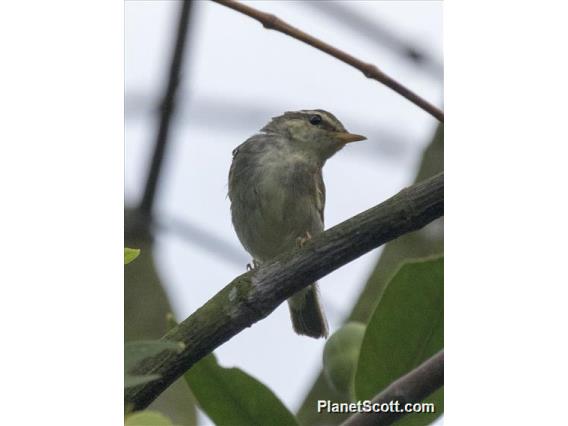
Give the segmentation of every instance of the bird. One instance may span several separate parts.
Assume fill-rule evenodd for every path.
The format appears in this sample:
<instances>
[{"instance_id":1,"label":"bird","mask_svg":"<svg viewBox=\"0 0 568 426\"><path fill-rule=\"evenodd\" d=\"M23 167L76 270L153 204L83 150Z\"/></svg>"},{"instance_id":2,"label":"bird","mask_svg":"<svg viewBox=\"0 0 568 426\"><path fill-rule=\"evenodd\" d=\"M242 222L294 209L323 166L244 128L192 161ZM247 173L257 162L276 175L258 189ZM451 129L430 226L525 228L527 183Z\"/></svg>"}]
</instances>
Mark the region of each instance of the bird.
<instances>
[{"instance_id":1,"label":"bird","mask_svg":"<svg viewBox=\"0 0 568 426\"><path fill-rule=\"evenodd\" d=\"M254 268L258 268L280 254L295 247L302 246L310 239L324 231L324 212L326 192L322 174L322 169L327 160L349 143L365 140L365 136L348 132L341 122L331 113L321 109L288 111L273 118L258 132L232 151L232 161L229 172L228 192L233 227L244 249L252 256ZM314 283L289 297L288 302L293 328L297 334L317 338L326 338L329 332L326 318L320 300L318 285Z\"/></svg>"}]
</instances>

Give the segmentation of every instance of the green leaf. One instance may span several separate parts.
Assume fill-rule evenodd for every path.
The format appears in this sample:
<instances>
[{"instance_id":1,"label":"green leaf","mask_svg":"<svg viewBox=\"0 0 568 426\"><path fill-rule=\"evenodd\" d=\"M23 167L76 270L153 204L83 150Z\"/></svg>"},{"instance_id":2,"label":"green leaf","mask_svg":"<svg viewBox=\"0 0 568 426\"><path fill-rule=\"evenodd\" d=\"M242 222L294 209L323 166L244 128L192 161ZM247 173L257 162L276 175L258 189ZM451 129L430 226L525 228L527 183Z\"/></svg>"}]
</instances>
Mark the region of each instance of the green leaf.
<instances>
[{"instance_id":1,"label":"green leaf","mask_svg":"<svg viewBox=\"0 0 568 426\"><path fill-rule=\"evenodd\" d=\"M210 354L194 365L184 376L201 408L217 426L252 426L256 425L263 426L268 425L281 426L298 425L296 418L283 404L268 387L247 374L238 368L224 368L219 365L214 354Z\"/></svg>"},{"instance_id":2,"label":"green leaf","mask_svg":"<svg viewBox=\"0 0 568 426\"><path fill-rule=\"evenodd\" d=\"M180 342L154 341L137 341L135 342L129 342L125 344L124 357L124 369L125 373L124 382L124 387L129 387L134 386L154 380L160 377L159 375L155 374L142 376L129 374L129 372L139 361L157 354L165 350L180 352L185 348L184 344Z\"/></svg>"},{"instance_id":3,"label":"green leaf","mask_svg":"<svg viewBox=\"0 0 568 426\"><path fill-rule=\"evenodd\" d=\"M339 329L327 339L323 353L323 367L324 375L330 386L340 394L353 398L353 384L356 368L365 331L365 324L358 322L349 322Z\"/></svg>"},{"instance_id":4,"label":"green leaf","mask_svg":"<svg viewBox=\"0 0 568 426\"><path fill-rule=\"evenodd\" d=\"M366 328L355 377L355 390L358 400L371 399L388 385L420 364L443 348L443 257L425 260L411 261L404 263L389 283ZM442 413L437 404L434 418ZM426 420L427 415L421 414L417 418ZM426 422L412 424L429 424L433 418Z\"/></svg>"},{"instance_id":5,"label":"green leaf","mask_svg":"<svg viewBox=\"0 0 568 426\"><path fill-rule=\"evenodd\" d=\"M124 265L128 264L134 260L138 257L140 253L140 249L124 248Z\"/></svg>"},{"instance_id":6,"label":"green leaf","mask_svg":"<svg viewBox=\"0 0 568 426\"><path fill-rule=\"evenodd\" d=\"M126 417L125 422L125 426L174 426L170 419L166 417L162 414L156 411L146 410L137 412Z\"/></svg>"}]
</instances>

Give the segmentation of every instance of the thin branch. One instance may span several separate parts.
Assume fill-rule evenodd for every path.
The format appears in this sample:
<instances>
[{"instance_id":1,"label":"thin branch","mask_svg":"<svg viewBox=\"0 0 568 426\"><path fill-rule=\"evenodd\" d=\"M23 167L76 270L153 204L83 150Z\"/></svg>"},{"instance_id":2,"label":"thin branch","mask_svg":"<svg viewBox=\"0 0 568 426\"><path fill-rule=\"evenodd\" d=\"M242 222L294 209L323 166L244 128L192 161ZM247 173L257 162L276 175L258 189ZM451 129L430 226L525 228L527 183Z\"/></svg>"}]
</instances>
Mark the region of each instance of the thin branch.
<instances>
[{"instance_id":1,"label":"thin branch","mask_svg":"<svg viewBox=\"0 0 568 426\"><path fill-rule=\"evenodd\" d=\"M191 8L193 2L189 0L183 0L181 7L175 45L173 49L172 58L169 73L168 82L161 107L162 113L157 136L153 155L145 186L143 197L138 210L148 219L151 217L157 188L168 142L168 136L171 120L174 113L176 93L182 71L183 61L187 36L187 32Z\"/></svg>"},{"instance_id":2,"label":"thin branch","mask_svg":"<svg viewBox=\"0 0 568 426\"><path fill-rule=\"evenodd\" d=\"M301 248L282 254L258 269L240 275L188 318L164 336L163 340L182 341L187 348L179 354L163 353L143 361L133 370L131 374L160 374L160 379L125 391L125 403L136 409L143 409L195 363L247 327L266 317L284 301L298 291L333 271L377 247L402 235L419 229L443 215L443 174L439 174L425 181L405 189L384 202L324 232L308 242Z\"/></svg>"},{"instance_id":3,"label":"thin branch","mask_svg":"<svg viewBox=\"0 0 568 426\"><path fill-rule=\"evenodd\" d=\"M176 99L178 115L175 122L187 122L191 120L192 125L206 128L209 132L240 129L250 131L250 123L266 121L267 111L277 111L281 105L263 101L257 104L246 100L231 99L227 97L195 97L190 100L189 92L179 90ZM349 151L350 155L367 157L376 154L383 158L390 157L399 158L406 151L411 143L394 123L379 123L375 120L366 122L355 116L349 117L341 114L342 118L353 128L365 127L367 139L373 140L373 144L363 144L356 150ZM136 92L130 92L125 95L125 120L145 119L155 113L150 97L146 93ZM218 116L224 116L223 120L218 120ZM211 139L219 141L216 137Z\"/></svg>"},{"instance_id":4,"label":"thin branch","mask_svg":"<svg viewBox=\"0 0 568 426\"><path fill-rule=\"evenodd\" d=\"M153 219L153 227L161 231L165 231L170 233L174 236L181 238L188 243L212 254L223 260L231 263L236 266L244 269L245 266L250 260L243 249L240 249L209 231L202 228L186 220L182 220L170 217L163 220L157 219Z\"/></svg>"},{"instance_id":5,"label":"thin branch","mask_svg":"<svg viewBox=\"0 0 568 426\"><path fill-rule=\"evenodd\" d=\"M361 71L367 77L377 81L385 85L410 101L433 116L441 122L444 122L444 113L439 109L392 78L386 74L373 64L367 63L355 57L350 54L306 33L299 29L285 22L276 16L263 12L244 4L231 0L211 0L217 3L221 4L246 15L258 21L267 29L272 29L290 36L330 55L348 64Z\"/></svg>"},{"instance_id":6,"label":"thin branch","mask_svg":"<svg viewBox=\"0 0 568 426\"><path fill-rule=\"evenodd\" d=\"M373 404L391 403L391 401L398 402L398 409L403 410L406 403L417 403L423 400L444 384L444 352L442 350L405 375L393 382L372 400ZM404 411L381 411L366 413L362 412L352 415L341 426L383 426L390 425L398 419L406 414Z\"/></svg>"}]
</instances>

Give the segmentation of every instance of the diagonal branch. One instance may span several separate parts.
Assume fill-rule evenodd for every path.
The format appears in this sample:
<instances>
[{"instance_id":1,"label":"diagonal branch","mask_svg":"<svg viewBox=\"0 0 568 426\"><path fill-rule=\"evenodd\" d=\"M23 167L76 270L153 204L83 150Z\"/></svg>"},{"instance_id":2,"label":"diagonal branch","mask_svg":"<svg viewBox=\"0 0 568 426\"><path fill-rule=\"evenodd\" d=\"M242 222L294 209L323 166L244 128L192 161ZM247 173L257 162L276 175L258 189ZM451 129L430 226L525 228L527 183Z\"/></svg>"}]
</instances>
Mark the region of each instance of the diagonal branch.
<instances>
[{"instance_id":1,"label":"diagonal branch","mask_svg":"<svg viewBox=\"0 0 568 426\"><path fill-rule=\"evenodd\" d=\"M284 301L298 291L333 271L375 248L406 233L417 230L443 215L443 173L405 189L382 203L328 230L309 241L301 248L284 253L256 270L240 275L184 321L165 335L163 340L182 341L187 348L179 354L163 353L143 361L133 370L132 374L160 374L160 379L125 391L125 403L136 409L143 409L195 363L247 327L266 317Z\"/></svg>"},{"instance_id":2,"label":"diagonal branch","mask_svg":"<svg viewBox=\"0 0 568 426\"><path fill-rule=\"evenodd\" d=\"M389 76L374 65L363 61L342 50L339 49L289 24L272 14L266 13L244 4L231 0L211 0L258 20L266 29L272 29L290 36L330 55L343 62L348 64L361 71L367 77L383 84L413 103L433 116L441 122L444 122L444 113L439 109Z\"/></svg>"},{"instance_id":3,"label":"diagonal branch","mask_svg":"<svg viewBox=\"0 0 568 426\"><path fill-rule=\"evenodd\" d=\"M188 0L183 0L181 7L175 44L173 49L167 85L161 106L161 116L153 154L145 186L143 197L138 210L144 215L146 219L150 218L153 212L154 202L168 143L168 138L171 120L174 114L176 95L184 62L184 55L191 10L192 5L192 1Z\"/></svg>"},{"instance_id":4,"label":"diagonal branch","mask_svg":"<svg viewBox=\"0 0 568 426\"><path fill-rule=\"evenodd\" d=\"M403 410L406 403L417 403L423 400L444 384L444 352L442 350L405 375L393 382L372 400L373 404L391 403L391 401L399 402L398 409ZM399 411L380 411L378 412L362 412L352 415L341 426L385 426L390 425L407 413Z\"/></svg>"}]
</instances>

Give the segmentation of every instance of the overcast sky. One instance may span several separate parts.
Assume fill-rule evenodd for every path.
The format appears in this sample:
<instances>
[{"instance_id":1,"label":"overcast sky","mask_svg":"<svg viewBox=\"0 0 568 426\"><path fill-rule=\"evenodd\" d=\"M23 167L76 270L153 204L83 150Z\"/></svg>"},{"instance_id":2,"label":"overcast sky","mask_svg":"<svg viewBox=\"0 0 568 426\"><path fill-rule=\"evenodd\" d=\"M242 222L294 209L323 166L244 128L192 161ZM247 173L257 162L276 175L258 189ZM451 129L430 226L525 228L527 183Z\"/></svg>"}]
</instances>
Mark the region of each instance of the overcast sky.
<instances>
[{"instance_id":1,"label":"overcast sky","mask_svg":"<svg viewBox=\"0 0 568 426\"><path fill-rule=\"evenodd\" d=\"M232 149L259 130L271 117L290 110L320 108L333 112L350 131L368 136L368 141L350 145L326 163L324 174L327 190L326 227L330 227L380 202L411 183L423 148L434 132L436 121L412 104L354 69L321 52L277 32L265 30L255 21L217 4L201 1L195 4L191 22L186 69L180 87L180 108L171 133L171 142L156 209L164 222L181 221L188 224L194 243L173 232L160 233L157 240L158 268L177 318L185 318L244 270L249 257L241 247L231 225L227 189L227 178ZM126 113L125 127L126 161L126 202L135 203L140 196L155 133L156 109L169 65L170 49L179 6L177 2L133 1L125 3L126 31L125 67ZM297 410L320 368L324 341L297 336L292 330L287 307L284 303L266 319L239 334L215 352L224 366L238 366L270 387L290 409ZM255 2L254 7L273 13L292 24L377 66L440 108L443 94L441 72L434 67L418 67L367 35L359 26L354 28L305 2ZM442 63L442 2L412 1L365 2L349 1L342 5L424 51L438 63ZM322 299L333 333L348 314L380 252L375 250L321 280ZM211 251L196 231L219 241L223 248Z\"/></svg>"}]
</instances>

